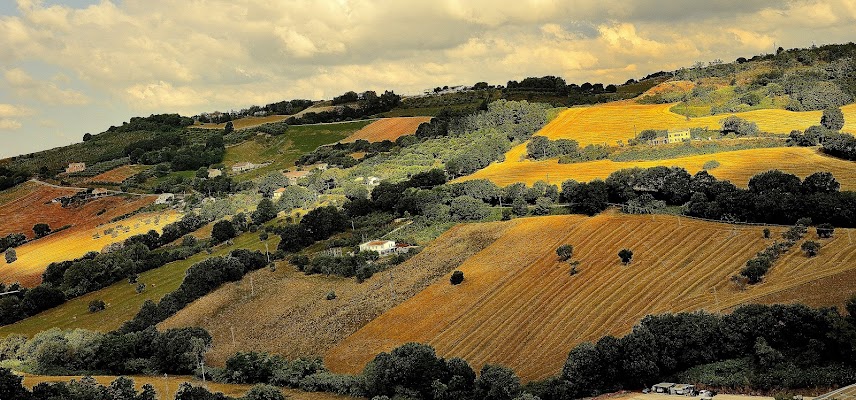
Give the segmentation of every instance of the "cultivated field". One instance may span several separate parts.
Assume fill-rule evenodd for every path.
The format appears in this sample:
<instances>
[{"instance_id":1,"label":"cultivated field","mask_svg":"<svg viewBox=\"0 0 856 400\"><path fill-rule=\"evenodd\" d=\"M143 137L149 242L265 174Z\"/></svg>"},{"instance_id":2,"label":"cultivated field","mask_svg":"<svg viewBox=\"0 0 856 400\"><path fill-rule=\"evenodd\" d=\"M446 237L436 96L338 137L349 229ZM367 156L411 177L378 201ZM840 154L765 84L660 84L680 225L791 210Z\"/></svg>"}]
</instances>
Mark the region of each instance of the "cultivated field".
<instances>
[{"instance_id":1,"label":"cultivated field","mask_svg":"<svg viewBox=\"0 0 856 400\"><path fill-rule=\"evenodd\" d=\"M290 126L287 132L281 135L270 137L258 136L235 146L227 147L223 163L229 168L239 162L252 162L257 164L270 163L266 166L236 175L234 179L241 181L254 179L265 175L269 173L293 167L301 155L312 151L322 145L334 143L347 137L371 123L370 121L356 121L342 123Z\"/></svg>"},{"instance_id":2,"label":"cultivated field","mask_svg":"<svg viewBox=\"0 0 856 400\"><path fill-rule=\"evenodd\" d=\"M31 337L38 332L54 327L65 329L80 328L105 332L116 329L124 322L133 318L146 300L158 301L166 294L178 288L184 278L186 270L192 265L209 257L225 255L234 249L245 248L264 251L264 245L259 240L257 234L248 233L233 239L233 245L218 246L210 256L204 251L185 260L177 261L143 273L139 275L138 282L146 284L146 289L140 294L136 293L134 285L121 281L101 290L72 299L61 305L13 324L0 327L0 338L13 333L23 334ZM89 313L88 308L89 302L96 299L103 300L107 305L106 309L97 313ZM278 237L272 237L269 241L270 248L275 249L278 242Z\"/></svg>"},{"instance_id":3,"label":"cultivated field","mask_svg":"<svg viewBox=\"0 0 856 400\"><path fill-rule=\"evenodd\" d=\"M87 179L86 182L109 183L121 184L123 182L127 179L151 167L150 166L140 165L124 165Z\"/></svg>"},{"instance_id":4,"label":"cultivated field","mask_svg":"<svg viewBox=\"0 0 856 400\"><path fill-rule=\"evenodd\" d=\"M516 182L523 182L530 185L539 180L546 180L552 184L561 184L564 180L573 179L582 182L598 179L604 179L617 170L636 167L645 168L657 166L676 166L684 168L692 174L701 170L706 162L713 160L719 162L720 166L707 172L720 179L726 179L738 186L745 187L752 176L771 169L777 169L803 177L819 171L831 172L841 184L842 190L856 190L856 163L824 155L814 148L796 147L761 148L682 157L662 160L617 162L606 159L581 163L561 164L555 159L539 161L521 160L526 154L525 144L515 147L507 153L504 162L494 163L483 169L457 180L462 181L477 179L488 179L501 186L505 186Z\"/></svg>"},{"instance_id":5,"label":"cultivated field","mask_svg":"<svg viewBox=\"0 0 856 400\"><path fill-rule=\"evenodd\" d=\"M23 285L29 287L38 285L41 281L41 276L48 264L78 258L91 251L100 252L104 247L113 243L120 242L134 235L145 233L151 230L161 231L164 225L175 221L181 216L173 210L163 212L138 214L117 222L89 228L82 227L70 228L30 242L16 248L18 260L11 264L4 264L0 271L0 282L8 283L19 282Z\"/></svg>"},{"instance_id":6,"label":"cultivated field","mask_svg":"<svg viewBox=\"0 0 856 400\"><path fill-rule=\"evenodd\" d=\"M477 371L484 363L498 363L512 368L525 380L542 379L559 373L570 349L581 342L595 340L607 334L622 335L647 314L698 310L723 311L762 296L793 289L793 296L780 301L797 301L814 289L804 284L845 271L856 274L856 247L850 236L854 230L836 230L834 239L820 240L824 246L817 257L809 259L799 253L799 243L772 269L765 282L742 291L728 281L756 253L773 242L762 238L761 227L739 227L670 216L631 216L610 212L593 217L575 216L555 216L515 220L503 236L458 267L466 275L462 285L451 286L446 276L404 303L381 315L334 347L325 356L326 365L337 372L357 372L378 353L410 341L432 344L443 357L459 356L469 361ZM558 261L554 250L562 243L572 244L579 274L570 276L568 264ZM856 287L850 286L843 295L823 289L812 294L820 304L840 306L842 297L856 293ZM635 251L631 265L623 267L616 254L624 247ZM782 228L772 228L777 238ZM817 240L813 231L806 237Z\"/></svg>"},{"instance_id":7,"label":"cultivated field","mask_svg":"<svg viewBox=\"0 0 856 400\"><path fill-rule=\"evenodd\" d=\"M209 382L204 383L199 379L188 376L155 377L151 376L130 376L134 381L136 387L139 391L143 385L148 384L154 386L159 400L174 400L176 390L183 382L189 382L197 386L203 386L212 392L220 392L226 395L239 398L245 395L252 385L225 384ZM312 393L289 389L282 389L282 393L289 399L300 400L320 400L351 399L353 398L326 393ZM82 376L48 376L25 374L23 384L30 389L37 384L44 382L68 382L72 380L80 380ZM99 384L107 386L118 377L115 376L93 376Z\"/></svg>"},{"instance_id":8,"label":"cultivated field","mask_svg":"<svg viewBox=\"0 0 856 400\"><path fill-rule=\"evenodd\" d=\"M627 142L644 129L675 129L696 127L719 129L721 120L732 114L726 114L694 118L688 118L669 111L673 104L638 104L632 101L620 101L601 105L571 108L565 111L541 130L538 134L553 139L565 138L577 140L580 145L597 144L615 145L617 141ZM786 134L795 129L803 130L812 125L819 125L822 111L794 112L778 109L765 109L733 114L744 119L757 123L760 130L767 132ZM856 103L843 107L846 124L843 130L856 133Z\"/></svg>"},{"instance_id":9,"label":"cultivated field","mask_svg":"<svg viewBox=\"0 0 856 400\"><path fill-rule=\"evenodd\" d=\"M23 233L29 238L34 237L33 226L38 223L47 223L53 230L69 224L74 228L91 228L110 221L111 219L137 210L153 203L157 196L109 196L94 200L80 206L72 206L64 208L59 203L50 203L55 198L74 194L78 190L52 187L33 182L26 182L0 193L0 222L0 235L4 235L11 233Z\"/></svg>"},{"instance_id":10,"label":"cultivated field","mask_svg":"<svg viewBox=\"0 0 856 400\"><path fill-rule=\"evenodd\" d=\"M347 143L362 139L371 142L380 142L385 140L394 141L400 137L414 134L421 123L430 121L431 117L398 117L396 118L386 118L378 120L372 123L349 136L341 141Z\"/></svg>"},{"instance_id":11,"label":"cultivated field","mask_svg":"<svg viewBox=\"0 0 856 400\"><path fill-rule=\"evenodd\" d=\"M250 277L246 277L240 282L227 284L211 294L194 302L160 325L160 329L187 326L200 326L209 331L214 339L214 345L207 355L207 361L213 365L222 365L227 357L238 350L274 352L292 358L303 356L321 356L334 345L376 317L408 299L492 243L515 223L468 224L456 226L442 235L418 255L391 270L377 274L360 285L353 279L317 275L306 276L287 264L280 264L275 272L265 269L251 273L254 288L250 288ZM338 297L334 300L326 300L326 294L333 289Z\"/></svg>"}]
</instances>

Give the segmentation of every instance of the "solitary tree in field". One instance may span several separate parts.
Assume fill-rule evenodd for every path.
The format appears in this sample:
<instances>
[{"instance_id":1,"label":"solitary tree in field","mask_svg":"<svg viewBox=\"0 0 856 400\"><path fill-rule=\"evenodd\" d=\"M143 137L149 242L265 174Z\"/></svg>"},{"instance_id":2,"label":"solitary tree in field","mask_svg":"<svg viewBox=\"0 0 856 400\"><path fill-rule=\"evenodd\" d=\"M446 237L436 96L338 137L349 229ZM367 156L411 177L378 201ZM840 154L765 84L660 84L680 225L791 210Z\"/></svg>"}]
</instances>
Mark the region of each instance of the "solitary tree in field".
<instances>
[{"instance_id":1,"label":"solitary tree in field","mask_svg":"<svg viewBox=\"0 0 856 400\"><path fill-rule=\"evenodd\" d=\"M806 241L801 245L801 249L808 257L812 257L816 255L821 247L819 243L812 241Z\"/></svg>"},{"instance_id":2,"label":"solitary tree in field","mask_svg":"<svg viewBox=\"0 0 856 400\"><path fill-rule=\"evenodd\" d=\"M464 278L464 275L462 271L456 271L458 270L454 271L450 279L450 283L453 285L457 285L463 282Z\"/></svg>"},{"instance_id":3,"label":"solitary tree in field","mask_svg":"<svg viewBox=\"0 0 856 400\"><path fill-rule=\"evenodd\" d=\"M829 238L833 236L834 230L834 225L827 223L822 223L817 226L816 229L817 236L821 238Z\"/></svg>"},{"instance_id":4,"label":"solitary tree in field","mask_svg":"<svg viewBox=\"0 0 856 400\"><path fill-rule=\"evenodd\" d=\"M763 231L763 237L766 239L770 238L771 234L771 232L769 228L764 228Z\"/></svg>"},{"instance_id":5,"label":"solitary tree in field","mask_svg":"<svg viewBox=\"0 0 856 400\"><path fill-rule=\"evenodd\" d=\"M618 255L624 265L628 265L631 261L633 254L632 250L626 249L621 249L623 250L619 251Z\"/></svg>"},{"instance_id":6,"label":"solitary tree in field","mask_svg":"<svg viewBox=\"0 0 856 400\"><path fill-rule=\"evenodd\" d=\"M95 299L97 300L93 300L89 303L88 308L91 313L102 311L106 308L106 304L103 300Z\"/></svg>"},{"instance_id":7,"label":"solitary tree in field","mask_svg":"<svg viewBox=\"0 0 856 400\"><path fill-rule=\"evenodd\" d=\"M5 258L7 263L11 264L17 260L17 257L16 252L14 248L8 248L5 253Z\"/></svg>"},{"instance_id":8,"label":"solitary tree in field","mask_svg":"<svg viewBox=\"0 0 856 400\"><path fill-rule=\"evenodd\" d=\"M560 260L565 261L569 260L573 255L573 246L569 244L563 244L556 249L557 256L558 256Z\"/></svg>"},{"instance_id":9,"label":"solitary tree in field","mask_svg":"<svg viewBox=\"0 0 856 400\"><path fill-rule=\"evenodd\" d=\"M836 108L828 108L824 110L821 120L821 125L830 130L835 131L840 131L843 127L845 122L843 113L840 108L834 107Z\"/></svg>"},{"instance_id":10,"label":"solitary tree in field","mask_svg":"<svg viewBox=\"0 0 856 400\"><path fill-rule=\"evenodd\" d=\"M212 231L212 237L216 243L220 243L228 240L234 238L237 234L234 226L231 221L226 220L222 220L214 224Z\"/></svg>"},{"instance_id":11,"label":"solitary tree in field","mask_svg":"<svg viewBox=\"0 0 856 400\"><path fill-rule=\"evenodd\" d=\"M44 237L45 236L52 231L48 224L44 223L38 223L33 226L33 231L38 238Z\"/></svg>"},{"instance_id":12,"label":"solitary tree in field","mask_svg":"<svg viewBox=\"0 0 856 400\"><path fill-rule=\"evenodd\" d=\"M224 129L224 133L227 134L228 134L234 131L234 129L232 121L229 121L225 124Z\"/></svg>"}]
</instances>

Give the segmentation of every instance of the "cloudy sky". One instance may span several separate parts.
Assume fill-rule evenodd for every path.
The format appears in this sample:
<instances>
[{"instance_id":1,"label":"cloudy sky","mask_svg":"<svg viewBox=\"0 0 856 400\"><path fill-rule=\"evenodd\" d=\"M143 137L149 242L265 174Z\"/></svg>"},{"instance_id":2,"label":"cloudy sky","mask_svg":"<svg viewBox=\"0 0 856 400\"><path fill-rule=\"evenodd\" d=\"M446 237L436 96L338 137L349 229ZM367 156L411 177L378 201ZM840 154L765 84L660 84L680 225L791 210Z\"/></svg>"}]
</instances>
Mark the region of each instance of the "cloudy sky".
<instances>
[{"instance_id":1,"label":"cloudy sky","mask_svg":"<svg viewBox=\"0 0 856 400\"><path fill-rule=\"evenodd\" d=\"M618 83L647 74L716 59L728 60L773 51L775 46L796 47L856 41L856 0L806 0L784 1L736 0L471 0L385 1L367 0L0 0L0 158L77 142L85 132L98 133L133 116L169 112L191 115L206 111L235 109L292 98L326 99L348 90L390 90L409 95L437 85L471 84L483 80L497 85L528 76L560 75L570 82Z\"/></svg>"}]
</instances>

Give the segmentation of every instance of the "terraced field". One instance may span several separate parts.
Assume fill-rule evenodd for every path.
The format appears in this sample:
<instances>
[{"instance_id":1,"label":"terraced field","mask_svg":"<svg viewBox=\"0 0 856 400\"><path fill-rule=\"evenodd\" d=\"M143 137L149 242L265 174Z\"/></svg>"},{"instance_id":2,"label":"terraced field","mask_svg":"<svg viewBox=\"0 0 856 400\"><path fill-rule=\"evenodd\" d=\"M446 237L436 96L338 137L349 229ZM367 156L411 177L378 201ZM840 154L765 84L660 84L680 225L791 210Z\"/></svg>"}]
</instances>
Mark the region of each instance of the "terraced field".
<instances>
[{"instance_id":1,"label":"terraced field","mask_svg":"<svg viewBox=\"0 0 856 400\"><path fill-rule=\"evenodd\" d=\"M0 327L0 338L13 333L23 334L30 337L39 332L52 327L67 329L80 328L104 332L116 329L124 322L133 318L147 299L157 301L170 292L178 288L184 278L186 270L192 265L209 257L224 255L235 249L244 248L264 251L264 245L259 240L257 234L248 233L233 239L233 245L221 245L210 255L204 252L192 256L185 260L177 261L143 273L139 275L138 282L147 284L145 291L139 294L135 292L135 286L122 281L101 290L75 298L59 306L13 324ZM89 302L96 299L103 300L107 306L105 310L97 313L89 313L88 308ZM269 246L275 250L279 237L272 237L269 241Z\"/></svg>"},{"instance_id":2,"label":"terraced field","mask_svg":"<svg viewBox=\"0 0 856 400\"><path fill-rule=\"evenodd\" d=\"M101 251L104 247L113 243L120 242L134 235L145 233L151 230L161 231L164 225L175 221L181 216L174 211L170 210L165 212L138 214L118 222L89 228L80 227L67 229L34 241L29 242L16 248L17 260L11 264L4 264L0 271L0 282L9 283L18 282L27 287L37 286L41 281L41 275L49 263L74 259L80 257L91 251Z\"/></svg>"},{"instance_id":3,"label":"terraced field","mask_svg":"<svg viewBox=\"0 0 856 400\"><path fill-rule=\"evenodd\" d=\"M794 174L802 178L818 171L831 172L841 184L842 190L856 190L856 163L824 155L814 148L796 147L761 148L649 161L616 162L609 159L578 163L561 164L555 159L539 161L522 160L526 153L525 144L515 147L507 153L504 162L491 164L487 167L472 174L455 180L462 181L477 179L488 179L501 186L505 186L516 182L523 182L530 185L539 180L545 180L553 184L559 184L565 180L572 179L582 182L598 179L604 179L617 170L636 167L645 168L657 166L676 166L684 168L692 174L702 170L705 163L712 160L719 162L720 166L708 171L716 178L729 180L736 185L745 187L752 176L771 169L775 169Z\"/></svg>"},{"instance_id":4,"label":"terraced field","mask_svg":"<svg viewBox=\"0 0 856 400\"><path fill-rule=\"evenodd\" d=\"M189 382L200 387L204 383L199 379L188 376L155 377L151 376L130 376L134 381L137 390L141 390L142 385L149 384L154 386L159 400L172 400L175 396L175 392L182 383ZM282 389L282 393L289 399L300 400L319 400L352 399L354 398L326 393L312 393L289 389ZM232 397L243 397L252 385L226 384L207 382L203 385L211 392L219 392ZM25 374L23 384L30 389L37 384L44 382L68 382L72 380L80 380L82 376L46 376ZM93 376L99 384L107 386L118 377L115 376Z\"/></svg>"},{"instance_id":5,"label":"terraced field","mask_svg":"<svg viewBox=\"0 0 856 400\"><path fill-rule=\"evenodd\" d=\"M617 141L626 142L644 129L676 129L696 127L719 129L721 120L729 115L725 114L695 118L688 118L669 111L673 104L638 104L633 101L620 101L606 104L587 107L576 107L568 109L542 129L538 134L553 139L565 138L577 140L581 146L592 144L615 145ZM732 114L757 123L760 130L767 132L786 134L795 129L803 130L812 125L819 125L822 111L794 112L778 109L765 109ZM856 103L842 107L846 123L844 131L856 133Z\"/></svg>"},{"instance_id":6,"label":"terraced field","mask_svg":"<svg viewBox=\"0 0 856 400\"><path fill-rule=\"evenodd\" d=\"M431 120L431 117L397 117L395 118L386 118L378 120L372 123L349 136L341 141L347 143L362 139L371 142L380 142L385 140L394 141L400 137L414 134L420 124Z\"/></svg>"},{"instance_id":7,"label":"terraced field","mask_svg":"<svg viewBox=\"0 0 856 400\"><path fill-rule=\"evenodd\" d=\"M373 319L410 298L492 243L517 222L506 223L466 224L456 226L439 237L418 255L386 272L380 273L358 285L355 280L316 275L306 276L287 264L280 264L275 272L265 269L251 273L254 287L250 287L250 277L245 277L242 281L228 284L189 305L175 315L159 325L160 329L188 326L201 326L213 335L213 347L205 358L213 365L222 365L228 356L238 350L274 352L292 358L300 356L321 356L338 342L353 333ZM326 300L326 296L333 289L337 296L336 300Z\"/></svg>"},{"instance_id":8,"label":"terraced field","mask_svg":"<svg viewBox=\"0 0 856 400\"><path fill-rule=\"evenodd\" d=\"M325 354L325 363L336 372L357 372L380 351L387 351L408 341L431 343L442 357L461 356L477 369L486 363L498 363L513 368L525 381L544 378L558 374L570 349L581 342L595 340L606 334L623 335L646 314L697 310L726 311L743 303L775 293L792 290L793 297L782 297L778 301L792 301L814 295L822 305L840 305L842 296L807 284L839 273L856 273L856 248L851 239L852 230L836 230L834 239L820 240L824 246L817 257L809 259L798 252L799 244L773 268L764 282L743 291L728 281L750 257L773 242L762 238L761 227L738 227L669 216L631 216L610 212L593 217L573 216L553 216L518 220L501 238L463 263L464 282L457 286L450 285L446 276L407 301L376 318ZM568 265L556 259L555 249L565 242L575 247L573 259L579 261L579 274L570 276ZM632 264L623 267L616 254L624 247L634 251ZM856 287L848 287L844 296L856 294ZM782 229L773 228L775 238ZM813 231L807 237L817 241Z\"/></svg>"}]
</instances>

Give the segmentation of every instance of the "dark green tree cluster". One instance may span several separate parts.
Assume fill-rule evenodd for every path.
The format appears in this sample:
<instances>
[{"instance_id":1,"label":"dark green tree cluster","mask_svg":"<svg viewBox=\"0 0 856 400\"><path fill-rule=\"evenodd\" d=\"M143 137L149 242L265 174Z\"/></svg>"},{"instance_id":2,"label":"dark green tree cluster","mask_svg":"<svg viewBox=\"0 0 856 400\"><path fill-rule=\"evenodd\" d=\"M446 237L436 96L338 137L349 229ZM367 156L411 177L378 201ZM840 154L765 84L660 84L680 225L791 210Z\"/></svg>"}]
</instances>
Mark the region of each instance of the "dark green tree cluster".
<instances>
[{"instance_id":1,"label":"dark green tree cluster","mask_svg":"<svg viewBox=\"0 0 856 400\"><path fill-rule=\"evenodd\" d=\"M346 103L352 103L356 102L356 106L346 105L339 106L330 111L312 112L308 112L299 117L290 117L285 122L290 125L311 124L342 121L356 119L365 117L389 111L398 106L401 101L401 97L392 91L385 91L380 95L373 91L367 91L360 94L353 92L349 92L341 96L334 98L334 102L338 105Z\"/></svg>"},{"instance_id":2,"label":"dark green tree cluster","mask_svg":"<svg viewBox=\"0 0 856 400\"><path fill-rule=\"evenodd\" d=\"M2 166L0 166L0 190L4 190L11 187L15 186L26 181L30 178L30 174L20 171L15 171Z\"/></svg>"},{"instance_id":3,"label":"dark green tree cluster","mask_svg":"<svg viewBox=\"0 0 856 400\"><path fill-rule=\"evenodd\" d=\"M570 139L562 139L552 140L543 136L533 136L527 144L527 152L529 157L537 160L565 156L577 156L580 150L577 141Z\"/></svg>"},{"instance_id":4,"label":"dark green tree cluster","mask_svg":"<svg viewBox=\"0 0 856 400\"><path fill-rule=\"evenodd\" d=\"M298 165L311 165L317 163L326 163L344 168L349 168L361 162L350 155L355 152L363 152L367 154L361 159L363 160L374 157L379 154L391 151L400 145L398 143L405 139L400 138L395 143L388 140L371 143L362 139L347 143L337 143L332 145L319 147L312 152L302 155L296 163Z\"/></svg>"},{"instance_id":5,"label":"dark green tree cluster","mask_svg":"<svg viewBox=\"0 0 856 400\"><path fill-rule=\"evenodd\" d=\"M170 168L174 171L193 170L221 162L225 153L225 147L223 135L218 132L208 134L202 141L193 140L194 136L184 134L180 131L157 132L152 138L142 140L132 143L125 147L124 154L129 157L133 163L152 165L163 163L169 163Z\"/></svg>"},{"instance_id":6,"label":"dark green tree cluster","mask_svg":"<svg viewBox=\"0 0 856 400\"><path fill-rule=\"evenodd\" d=\"M94 378L86 376L78 380L72 380L68 382L43 382L36 385L30 390L23 386L23 377L14 374L8 369L0 368L0 399L29 400L157 400L156 392L153 386L145 383L139 392L135 388L133 379L121 376L114 380L108 387L97 383Z\"/></svg>"},{"instance_id":7,"label":"dark green tree cluster","mask_svg":"<svg viewBox=\"0 0 856 400\"><path fill-rule=\"evenodd\" d=\"M4 237L0 237L0 252L5 252L9 248L14 248L19 246L25 243L27 239L25 235L21 233L10 233Z\"/></svg>"}]
</instances>

